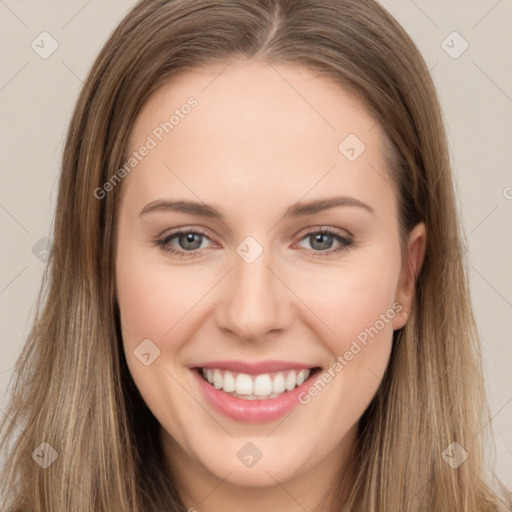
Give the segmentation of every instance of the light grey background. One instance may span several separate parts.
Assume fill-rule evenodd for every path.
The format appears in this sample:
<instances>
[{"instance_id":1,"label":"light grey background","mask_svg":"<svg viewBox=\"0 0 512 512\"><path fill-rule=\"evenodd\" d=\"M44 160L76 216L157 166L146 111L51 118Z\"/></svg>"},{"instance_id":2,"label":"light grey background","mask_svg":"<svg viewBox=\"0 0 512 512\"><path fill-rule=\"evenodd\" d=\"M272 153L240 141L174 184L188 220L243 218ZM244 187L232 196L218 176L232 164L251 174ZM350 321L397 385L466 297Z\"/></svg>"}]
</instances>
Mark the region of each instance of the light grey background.
<instances>
[{"instance_id":1,"label":"light grey background","mask_svg":"<svg viewBox=\"0 0 512 512\"><path fill-rule=\"evenodd\" d=\"M483 345L488 393L496 442L496 464L498 475L512 489L512 264L512 175L511 171L512 75L509 63L512 45L512 0L478 0L437 1L417 0L382 0L382 4L397 18L419 46L438 88L446 120L458 194L468 239L473 301ZM0 219L2 247L0 269L1 336L0 343L0 415L5 407L5 393L14 363L28 333L44 265L32 250L41 238L50 237L62 149L70 116L83 79L109 34L135 2L131 0L101 1L70 1L0 0L0 58L1 166ZM30 45L38 43L40 52L49 50L49 38L42 44L40 33L47 31L58 43L57 51L44 60ZM464 48L464 39L470 46L457 58L452 58Z\"/></svg>"}]
</instances>

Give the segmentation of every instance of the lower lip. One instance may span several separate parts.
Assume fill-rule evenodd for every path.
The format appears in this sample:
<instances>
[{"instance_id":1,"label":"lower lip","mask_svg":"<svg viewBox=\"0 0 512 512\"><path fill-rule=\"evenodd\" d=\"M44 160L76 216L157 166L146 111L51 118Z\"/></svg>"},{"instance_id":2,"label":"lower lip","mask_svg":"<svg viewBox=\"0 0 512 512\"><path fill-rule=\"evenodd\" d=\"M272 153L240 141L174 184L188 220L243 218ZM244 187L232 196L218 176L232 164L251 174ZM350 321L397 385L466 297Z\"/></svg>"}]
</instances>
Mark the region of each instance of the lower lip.
<instances>
[{"instance_id":1,"label":"lower lip","mask_svg":"<svg viewBox=\"0 0 512 512\"><path fill-rule=\"evenodd\" d=\"M256 423L261 423L275 420L291 412L293 408L300 404L299 399L300 393L309 389L311 376L301 385L291 391L286 391L278 397L267 399L246 400L234 397L223 391L217 389L202 378L198 370L191 370L197 381L200 389L207 399L215 409L229 418L239 422Z\"/></svg>"}]
</instances>

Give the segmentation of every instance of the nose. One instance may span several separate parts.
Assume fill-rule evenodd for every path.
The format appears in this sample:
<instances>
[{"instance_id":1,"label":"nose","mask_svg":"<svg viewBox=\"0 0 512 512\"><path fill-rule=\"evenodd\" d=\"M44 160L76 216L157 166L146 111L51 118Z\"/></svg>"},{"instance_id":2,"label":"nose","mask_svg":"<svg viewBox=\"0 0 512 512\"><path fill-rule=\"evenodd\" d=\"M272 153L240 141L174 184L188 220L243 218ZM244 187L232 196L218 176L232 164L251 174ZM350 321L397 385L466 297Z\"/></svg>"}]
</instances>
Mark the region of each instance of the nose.
<instances>
[{"instance_id":1,"label":"nose","mask_svg":"<svg viewBox=\"0 0 512 512\"><path fill-rule=\"evenodd\" d=\"M216 321L219 328L230 333L238 338L251 342L261 341L286 330L292 322L293 314L292 294L277 269L273 267L269 251L264 250L262 254L252 263L247 262L237 254L235 254L233 270L226 277L229 281L224 283L222 298L216 310Z\"/></svg>"}]
</instances>

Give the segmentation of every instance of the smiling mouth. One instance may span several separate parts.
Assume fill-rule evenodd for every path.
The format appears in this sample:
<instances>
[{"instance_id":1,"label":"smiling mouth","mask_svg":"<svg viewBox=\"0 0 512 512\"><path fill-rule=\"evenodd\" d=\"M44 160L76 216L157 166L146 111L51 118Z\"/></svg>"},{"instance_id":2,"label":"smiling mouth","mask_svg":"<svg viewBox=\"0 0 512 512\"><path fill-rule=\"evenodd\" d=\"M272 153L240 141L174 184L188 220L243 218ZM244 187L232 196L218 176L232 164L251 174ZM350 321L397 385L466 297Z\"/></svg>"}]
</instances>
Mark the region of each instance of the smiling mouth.
<instances>
[{"instance_id":1,"label":"smiling mouth","mask_svg":"<svg viewBox=\"0 0 512 512\"><path fill-rule=\"evenodd\" d=\"M222 369L210 368L196 368L194 369L200 376L205 381L217 390L223 391L229 395L240 399L249 400L262 400L273 399L295 389L314 376L322 370L318 367L306 369L294 369L270 373L256 374L238 373Z\"/></svg>"}]
</instances>

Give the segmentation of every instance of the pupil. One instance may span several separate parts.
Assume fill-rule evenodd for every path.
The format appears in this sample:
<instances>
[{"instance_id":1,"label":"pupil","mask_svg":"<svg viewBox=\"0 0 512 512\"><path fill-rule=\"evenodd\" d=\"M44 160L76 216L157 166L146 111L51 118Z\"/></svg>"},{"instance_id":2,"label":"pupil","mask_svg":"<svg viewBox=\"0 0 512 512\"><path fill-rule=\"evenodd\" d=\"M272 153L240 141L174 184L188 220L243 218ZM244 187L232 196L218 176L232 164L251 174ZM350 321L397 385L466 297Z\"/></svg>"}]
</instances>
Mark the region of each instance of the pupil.
<instances>
[{"instance_id":1,"label":"pupil","mask_svg":"<svg viewBox=\"0 0 512 512\"><path fill-rule=\"evenodd\" d=\"M332 239L333 239L332 235L324 234L318 234L314 235L314 243L312 244L313 248L315 248L319 250L322 250L329 249L332 243ZM316 246L314 245L318 242L320 246ZM324 241L322 244L322 239L324 239Z\"/></svg>"},{"instance_id":2,"label":"pupil","mask_svg":"<svg viewBox=\"0 0 512 512\"><path fill-rule=\"evenodd\" d=\"M180 236L179 243L183 249L194 250L200 247L201 243L201 235L193 233L189 233Z\"/></svg>"}]
</instances>

